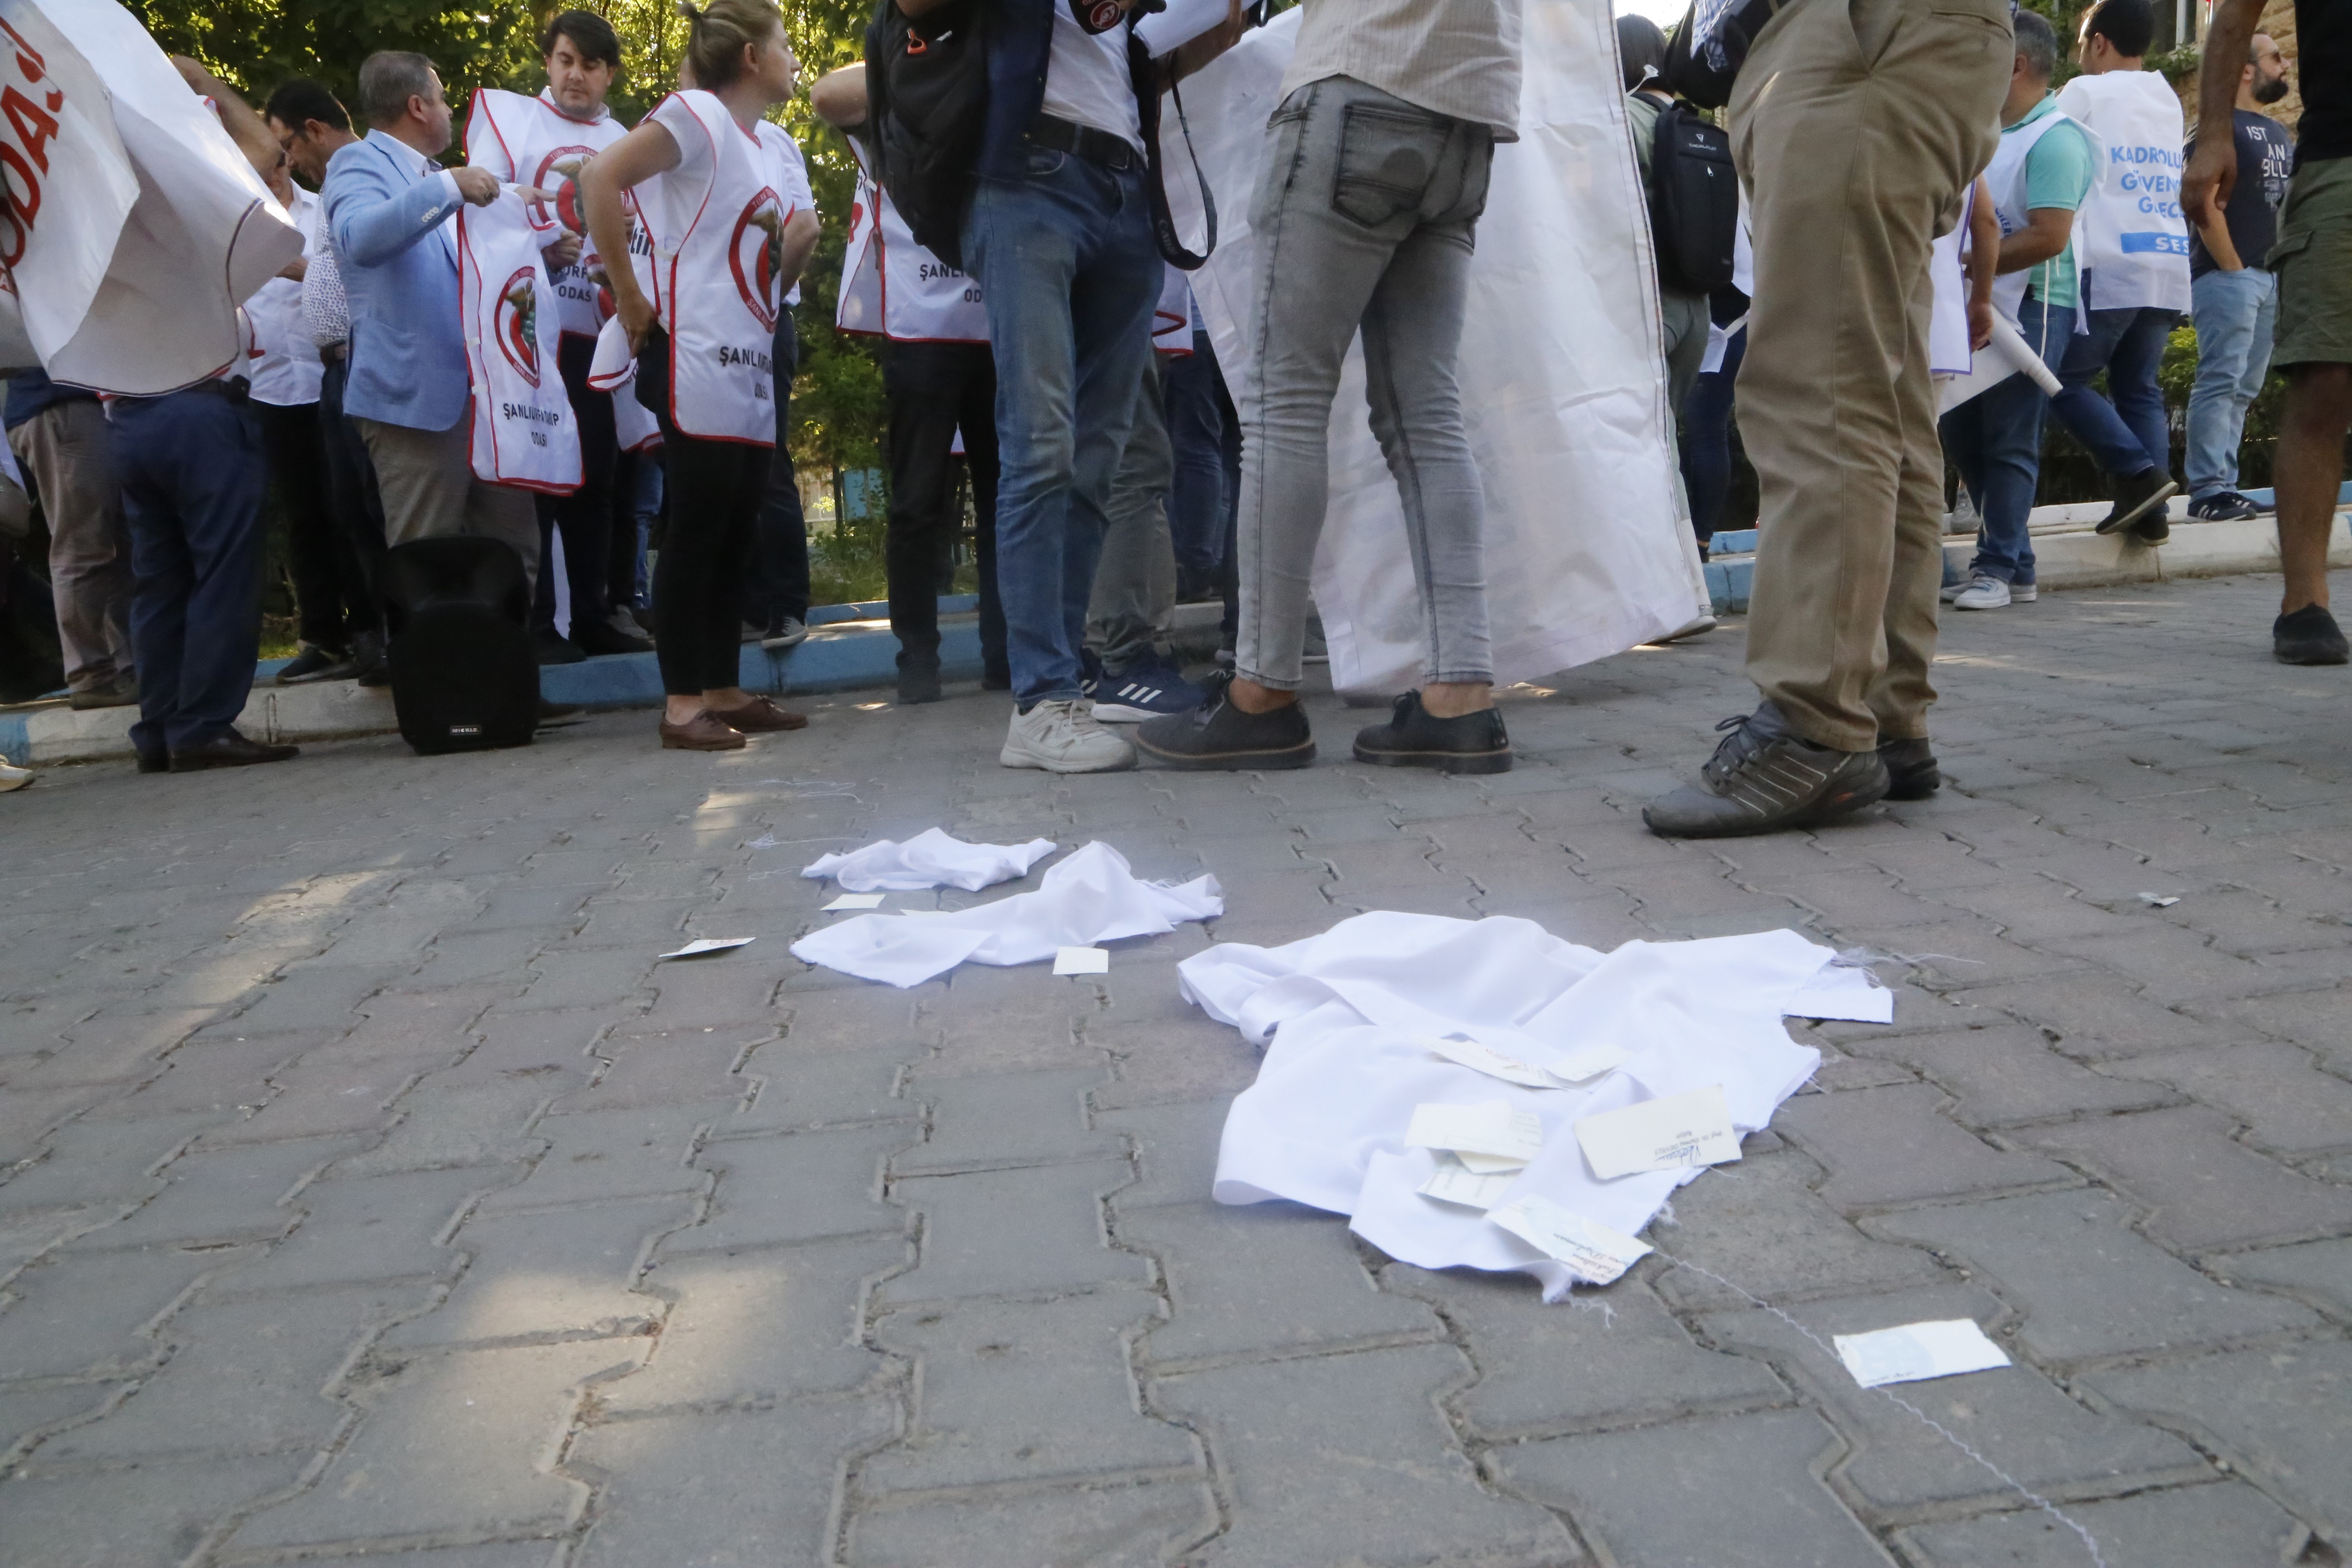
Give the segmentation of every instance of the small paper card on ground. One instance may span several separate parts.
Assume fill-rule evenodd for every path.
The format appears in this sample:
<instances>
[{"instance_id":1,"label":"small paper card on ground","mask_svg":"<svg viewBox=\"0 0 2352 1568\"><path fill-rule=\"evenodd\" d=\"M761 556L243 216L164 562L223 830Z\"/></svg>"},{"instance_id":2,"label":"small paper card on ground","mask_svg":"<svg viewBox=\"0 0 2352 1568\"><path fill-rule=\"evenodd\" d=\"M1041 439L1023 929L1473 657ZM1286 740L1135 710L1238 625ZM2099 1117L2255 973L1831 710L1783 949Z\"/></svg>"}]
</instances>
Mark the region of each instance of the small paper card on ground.
<instances>
[{"instance_id":1,"label":"small paper card on ground","mask_svg":"<svg viewBox=\"0 0 2352 1568\"><path fill-rule=\"evenodd\" d=\"M1931 1379L2011 1365L2010 1357L1984 1334L1975 1321L1962 1320L1923 1321L1860 1334L1833 1336L1837 1352L1856 1382L1864 1387Z\"/></svg>"},{"instance_id":2,"label":"small paper card on ground","mask_svg":"<svg viewBox=\"0 0 2352 1568\"><path fill-rule=\"evenodd\" d=\"M1056 975L1072 975L1108 973L1109 953L1106 949L1089 946L1062 946L1057 949L1053 972Z\"/></svg>"},{"instance_id":3,"label":"small paper card on ground","mask_svg":"<svg viewBox=\"0 0 2352 1568\"><path fill-rule=\"evenodd\" d=\"M842 893L821 908L824 912L852 910L869 910L880 907L884 900L884 893Z\"/></svg>"},{"instance_id":4,"label":"small paper card on ground","mask_svg":"<svg viewBox=\"0 0 2352 1568\"><path fill-rule=\"evenodd\" d=\"M1515 1110L1507 1100L1496 1100L1471 1105L1424 1103L1415 1107L1406 1135L1407 1145L1454 1152L1474 1171L1490 1172L1526 1165L1542 1151L1542 1124L1531 1111Z\"/></svg>"},{"instance_id":5,"label":"small paper card on ground","mask_svg":"<svg viewBox=\"0 0 2352 1568\"><path fill-rule=\"evenodd\" d=\"M1440 1152L1434 1173L1417 1191L1434 1199L1483 1211L1491 1209L1517 1178L1521 1167L1483 1173L1474 1171L1454 1155Z\"/></svg>"},{"instance_id":6,"label":"small paper card on ground","mask_svg":"<svg viewBox=\"0 0 2352 1568\"><path fill-rule=\"evenodd\" d=\"M1720 1084L1588 1117L1575 1123L1576 1134L1595 1176L1604 1181L1641 1172L1727 1163L1741 1159L1738 1139L1729 1119L1725 1093Z\"/></svg>"},{"instance_id":7,"label":"small paper card on ground","mask_svg":"<svg viewBox=\"0 0 2352 1568\"><path fill-rule=\"evenodd\" d=\"M1538 1195L1528 1194L1488 1211L1488 1219L1566 1265L1581 1278L1597 1286L1609 1284L1653 1249L1646 1244L1570 1211Z\"/></svg>"},{"instance_id":8,"label":"small paper card on ground","mask_svg":"<svg viewBox=\"0 0 2352 1568\"><path fill-rule=\"evenodd\" d=\"M1561 1080L1543 1068L1496 1050L1476 1039L1451 1038L1428 1038L1427 1047L1439 1056L1499 1079L1529 1088L1552 1089L1563 1087Z\"/></svg>"},{"instance_id":9,"label":"small paper card on ground","mask_svg":"<svg viewBox=\"0 0 2352 1568\"><path fill-rule=\"evenodd\" d=\"M659 960L688 958L732 950L749 944L757 939L752 937L719 939L698 939L675 951L658 955Z\"/></svg>"},{"instance_id":10,"label":"small paper card on ground","mask_svg":"<svg viewBox=\"0 0 2352 1568\"><path fill-rule=\"evenodd\" d=\"M1622 1047L1609 1043L1595 1043L1580 1048L1564 1056L1549 1070L1558 1079L1572 1083L1589 1080L1614 1068L1629 1058L1633 1053Z\"/></svg>"}]
</instances>

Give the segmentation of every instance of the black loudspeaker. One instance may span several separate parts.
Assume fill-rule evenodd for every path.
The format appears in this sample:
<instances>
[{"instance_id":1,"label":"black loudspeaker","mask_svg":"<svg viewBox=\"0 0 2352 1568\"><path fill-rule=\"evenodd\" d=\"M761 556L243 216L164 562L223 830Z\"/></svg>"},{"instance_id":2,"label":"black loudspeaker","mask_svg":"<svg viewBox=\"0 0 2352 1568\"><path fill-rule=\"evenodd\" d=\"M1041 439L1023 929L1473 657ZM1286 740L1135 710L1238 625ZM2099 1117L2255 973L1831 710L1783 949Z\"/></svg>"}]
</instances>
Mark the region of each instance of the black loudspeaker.
<instances>
[{"instance_id":1,"label":"black loudspeaker","mask_svg":"<svg viewBox=\"0 0 2352 1568\"><path fill-rule=\"evenodd\" d=\"M425 754L522 745L530 742L539 719L539 669L528 627L530 601L528 577L519 552L501 541L472 535L415 540L388 551L383 581L391 685L400 732L415 752Z\"/></svg>"}]
</instances>

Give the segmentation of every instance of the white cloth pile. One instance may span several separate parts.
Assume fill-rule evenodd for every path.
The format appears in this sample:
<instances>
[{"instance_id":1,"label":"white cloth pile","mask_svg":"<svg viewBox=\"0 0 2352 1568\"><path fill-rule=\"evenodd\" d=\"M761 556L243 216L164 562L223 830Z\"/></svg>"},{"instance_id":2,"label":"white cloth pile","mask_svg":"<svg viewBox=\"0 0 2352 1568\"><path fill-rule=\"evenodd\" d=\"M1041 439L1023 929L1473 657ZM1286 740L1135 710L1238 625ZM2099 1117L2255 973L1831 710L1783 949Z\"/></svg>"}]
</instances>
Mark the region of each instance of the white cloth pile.
<instances>
[{"instance_id":1,"label":"white cloth pile","mask_svg":"<svg viewBox=\"0 0 2352 1568\"><path fill-rule=\"evenodd\" d=\"M1351 1228L1391 1256L1423 1267L1528 1271L1555 1301L1577 1280L1605 1284L1647 1248L1631 1240L1706 1160L1738 1156L1735 1136L1759 1130L1818 1067L1819 1052L1791 1041L1781 1019L1878 1007L1866 971L1831 967L1836 954L1789 931L1682 942L1630 942L1607 954L1557 939L1531 921L1373 912L1346 920L1321 935L1276 948L1220 943L1179 965L1185 995L1255 1043L1272 1039L1256 1081L1234 1101L1224 1128L1213 1191L1227 1205L1283 1198L1351 1216ZM1601 1179L1594 1172L1595 1116L1684 1095L1694 1111L1717 1105L1730 1131L1690 1140L1687 1163ZM1454 1201L1424 1194L1433 1183Z\"/></svg>"},{"instance_id":2,"label":"white cloth pile","mask_svg":"<svg viewBox=\"0 0 2352 1568\"><path fill-rule=\"evenodd\" d=\"M1035 862L1055 850L1055 841L1040 838L1017 846L966 843L935 827L902 843L883 839L845 854L826 854L803 869L802 877L816 879L833 877L844 890L854 892L917 890L944 886L976 891L998 882L1024 876Z\"/></svg>"},{"instance_id":3,"label":"white cloth pile","mask_svg":"<svg viewBox=\"0 0 2352 1568\"><path fill-rule=\"evenodd\" d=\"M1212 919L1223 912L1218 885L1212 875L1175 887L1139 881L1116 849L1095 841L1045 872L1038 889L962 911L862 915L815 931L793 945L791 952L805 962L902 987L917 985L967 961L1007 967L1051 959L1060 948L1172 931L1181 921Z\"/></svg>"}]
</instances>

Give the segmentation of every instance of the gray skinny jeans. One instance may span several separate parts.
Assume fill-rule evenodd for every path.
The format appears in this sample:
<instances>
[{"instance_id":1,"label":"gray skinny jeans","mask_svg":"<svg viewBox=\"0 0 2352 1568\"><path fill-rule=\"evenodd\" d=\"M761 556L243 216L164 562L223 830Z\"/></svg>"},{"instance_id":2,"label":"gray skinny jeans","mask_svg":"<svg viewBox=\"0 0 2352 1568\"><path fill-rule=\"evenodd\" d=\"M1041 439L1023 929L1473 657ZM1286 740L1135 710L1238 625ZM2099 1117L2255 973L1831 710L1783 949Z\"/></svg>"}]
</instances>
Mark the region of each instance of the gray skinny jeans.
<instances>
[{"instance_id":1,"label":"gray skinny jeans","mask_svg":"<svg viewBox=\"0 0 2352 1568\"><path fill-rule=\"evenodd\" d=\"M1123 673L1140 661L1167 652L1166 637L1175 597L1176 574L1167 505L1173 479L1173 457L1162 409L1160 354L1149 354L1139 380L1134 419L1112 483L1107 511L1108 521L1090 595L1087 641L1101 658L1107 672Z\"/></svg>"},{"instance_id":2,"label":"gray skinny jeans","mask_svg":"<svg viewBox=\"0 0 2352 1568\"><path fill-rule=\"evenodd\" d=\"M1311 568L1328 503L1330 413L1349 342L1362 330L1370 423L1399 489L1428 641L1425 677L1432 681L1488 682L1492 672L1482 557L1483 493L1465 432L1456 369L1475 225L1487 195L1493 131L1425 110L1344 76L1298 88L1269 121L1270 148L1252 205L1257 270L1251 331L1255 344L1240 412L1245 436L1238 526L1240 601L1238 671L1265 688L1297 689Z\"/></svg>"}]
</instances>

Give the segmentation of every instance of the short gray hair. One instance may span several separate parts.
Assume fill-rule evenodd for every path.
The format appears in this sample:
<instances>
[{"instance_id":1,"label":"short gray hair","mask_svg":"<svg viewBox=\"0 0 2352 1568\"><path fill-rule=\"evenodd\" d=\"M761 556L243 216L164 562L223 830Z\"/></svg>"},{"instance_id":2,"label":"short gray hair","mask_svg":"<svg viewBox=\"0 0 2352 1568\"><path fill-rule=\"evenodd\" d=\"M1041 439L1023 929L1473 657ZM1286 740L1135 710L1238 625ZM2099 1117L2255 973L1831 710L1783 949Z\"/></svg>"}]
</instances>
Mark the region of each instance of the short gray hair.
<instances>
[{"instance_id":1,"label":"short gray hair","mask_svg":"<svg viewBox=\"0 0 2352 1568\"><path fill-rule=\"evenodd\" d=\"M359 88L362 113L371 126L382 126L396 121L405 115L412 97L431 98L435 94L434 68L429 59L422 54L404 51L380 51L368 57L360 68Z\"/></svg>"},{"instance_id":2,"label":"short gray hair","mask_svg":"<svg viewBox=\"0 0 2352 1568\"><path fill-rule=\"evenodd\" d=\"M2030 70L2045 82L2053 76L2058 56L2055 34L2050 23L2037 13L2021 6L2014 16L2016 56L2025 60Z\"/></svg>"}]
</instances>

